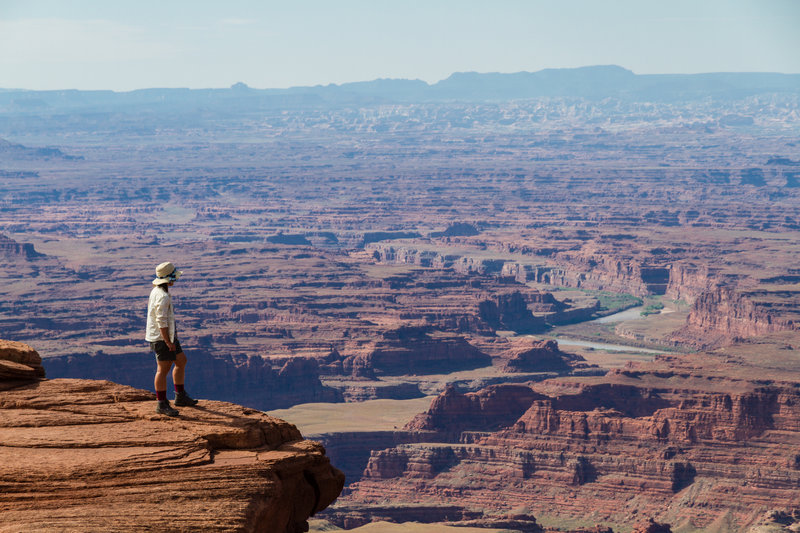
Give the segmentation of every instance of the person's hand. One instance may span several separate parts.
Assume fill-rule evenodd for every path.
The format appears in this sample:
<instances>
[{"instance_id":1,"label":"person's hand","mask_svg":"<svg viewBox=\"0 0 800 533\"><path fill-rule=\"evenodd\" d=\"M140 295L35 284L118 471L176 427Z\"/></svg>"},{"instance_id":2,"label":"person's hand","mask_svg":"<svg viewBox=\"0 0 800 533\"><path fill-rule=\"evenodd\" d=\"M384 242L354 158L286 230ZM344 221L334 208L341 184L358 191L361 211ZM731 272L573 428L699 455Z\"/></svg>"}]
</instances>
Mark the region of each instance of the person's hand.
<instances>
[{"instance_id":1,"label":"person's hand","mask_svg":"<svg viewBox=\"0 0 800 533\"><path fill-rule=\"evenodd\" d=\"M169 349L170 352L174 352L176 348L175 347L174 343L168 340L164 342L166 343L166 344Z\"/></svg>"}]
</instances>

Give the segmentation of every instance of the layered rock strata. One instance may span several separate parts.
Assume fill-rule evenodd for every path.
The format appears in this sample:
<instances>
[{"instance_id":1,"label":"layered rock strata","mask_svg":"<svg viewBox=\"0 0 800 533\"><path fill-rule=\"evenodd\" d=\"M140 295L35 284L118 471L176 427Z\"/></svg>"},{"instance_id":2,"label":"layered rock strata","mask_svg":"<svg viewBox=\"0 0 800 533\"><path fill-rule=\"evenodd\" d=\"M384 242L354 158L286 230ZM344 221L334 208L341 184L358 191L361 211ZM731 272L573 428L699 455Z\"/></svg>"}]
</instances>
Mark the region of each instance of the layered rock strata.
<instances>
[{"instance_id":1,"label":"layered rock strata","mask_svg":"<svg viewBox=\"0 0 800 533\"><path fill-rule=\"evenodd\" d=\"M523 339L514 343L503 357L504 361L502 368L507 372L554 372L565 373L579 366L586 367L585 359L579 355L567 353L560 350L556 340L543 340Z\"/></svg>"},{"instance_id":2,"label":"layered rock strata","mask_svg":"<svg viewBox=\"0 0 800 533\"><path fill-rule=\"evenodd\" d=\"M0 261L28 260L40 257L43 255L35 251L33 244L27 243L20 243L12 239L5 235L0 234Z\"/></svg>"},{"instance_id":3,"label":"layered rock strata","mask_svg":"<svg viewBox=\"0 0 800 533\"><path fill-rule=\"evenodd\" d=\"M343 487L344 475L331 465L321 444L305 440L294 425L233 404L203 400L194 408L182 408L178 419L154 414L154 394L105 381L61 379L10 379L6 375L0 381L0 520L0 532L62 531L266 531L288 533L307 531L307 519L333 502Z\"/></svg>"},{"instance_id":4,"label":"layered rock strata","mask_svg":"<svg viewBox=\"0 0 800 533\"><path fill-rule=\"evenodd\" d=\"M427 413L418 416L407 429L421 428L437 438L373 452L363 476L341 504L367 506L387 500L457 506L465 510L508 512L514 506L525 506L537 517L572 519L577 516L615 528L629 528L643 516L674 525L704 529L724 519L730 524L725 531L739 531L759 520L765 509L791 510L800 505L800 462L797 451L800 441L800 380L747 378L751 371L720 363L713 372L671 358L646 367L616 371L603 378L558 378L529 386L492 387L476 393L461 394L451 388L434 401Z\"/></svg>"},{"instance_id":5,"label":"layered rock strata","mask_svg":"<svg viewBox=\"0 0 800 533\"><path fill-rule=\"evenodd\" d=\"M333 402L344 401L341 391L322 385L319 366L316 360L307 358L273 359L243 355L215 357L206 351L199 349L188 351L189 363L187 367L186 377L187 389L202 397L228 400L250 407L263 410L283 408L300 403L313 402ZM45 360L48 375L53 377L103 379L141 388L150 388L155 370L154 354L145 352L137 355L98 354L51 357Z\"/></svg>"},{"instance_id":6,"label":"layered rock strata","mask_svg":"<svg viewBox=\"0 0 800 533\"><path fill-rule=\"evenodd\" d=\"M765 335L780 331L800 329L800 285L793 284L776 288L766 284L752 288L741 288L726 286L719 286L700 295L696 300L684 327L674 333L670 338L676 341L701 347L708 347L729 344L741 339Z\"/></svg>"},{"instance_id":7,"label":"layered rock strata","mask_svg":"<svg viewBox=\"0 0 800 533\"><path fill-rule=\"evenodd\" d=\"M24 381L33 381L39 378L43 378L45 374L40 355L33 348L23 343L5 340L0 340L0 382L14 383Z\"/></svg>"},{"instance_id":8,"label":"layered rock strata","mask_svg":"<svg viewBox=\"0 0 800 533\"><path fill-rule=\"evenodd\" d=\"M344 373L362 377L373 377L377 375L405 375L426 374L478 368L491 365L491 357L473 346L462 336L434 332L428 333L427 328L404 327L384 332L384 340L377 341L361 353L343 357L341 363L341 368Z\"/></svg>"}]
</instances>

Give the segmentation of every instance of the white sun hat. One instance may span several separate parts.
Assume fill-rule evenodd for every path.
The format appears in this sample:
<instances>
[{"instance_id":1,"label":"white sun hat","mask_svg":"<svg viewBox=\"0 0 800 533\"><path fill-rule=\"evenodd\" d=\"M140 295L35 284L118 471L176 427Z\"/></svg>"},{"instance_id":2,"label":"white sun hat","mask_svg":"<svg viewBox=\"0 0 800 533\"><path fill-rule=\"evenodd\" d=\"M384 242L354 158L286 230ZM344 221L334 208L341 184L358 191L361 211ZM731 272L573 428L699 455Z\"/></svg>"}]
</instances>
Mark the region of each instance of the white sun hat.
<instances>
[{"instance_id":1,"label":"white sun hat","mask_svg":"<svg viewBox=\"0 0 800 533\"><path fill-rule=\"evenodd\" d=\"M169 283L176 280L181 277L183 271L176 270L175 266L170 262L163 262L156 267L156 273L157 277L152 281L153 285L159 285Z\"/></svg>"}]
</instances>

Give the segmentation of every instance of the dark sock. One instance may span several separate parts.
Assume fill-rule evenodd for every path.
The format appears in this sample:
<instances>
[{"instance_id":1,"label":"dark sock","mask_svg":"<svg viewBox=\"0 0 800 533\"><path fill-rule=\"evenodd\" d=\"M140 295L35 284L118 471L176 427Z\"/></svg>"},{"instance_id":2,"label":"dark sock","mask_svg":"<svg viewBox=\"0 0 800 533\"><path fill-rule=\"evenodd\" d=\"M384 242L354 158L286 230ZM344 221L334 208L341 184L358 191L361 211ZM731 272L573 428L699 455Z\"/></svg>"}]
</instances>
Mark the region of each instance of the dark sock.
<instances>
[{"instance_id":1,"label":"dark sock","mask_svg":"<svg viewBox=\"0 0 800 533\"><path fill-rule=\"evenodd\" d=\"M175 391L176 393L181 394L185 393L184 385L182 384L176 384L174 385Z\"/></svg>"},{"instance_id":2,"label":"dark sock","mask_svg":"<svg viewBox=\"0 0 800 533\"><path fill-rule=\"evenodd\" d=\"M157 399L159 402L163 401L167 401L167 397L166 390L162 391L156 391Z\"/></svg>"}]
</instances>

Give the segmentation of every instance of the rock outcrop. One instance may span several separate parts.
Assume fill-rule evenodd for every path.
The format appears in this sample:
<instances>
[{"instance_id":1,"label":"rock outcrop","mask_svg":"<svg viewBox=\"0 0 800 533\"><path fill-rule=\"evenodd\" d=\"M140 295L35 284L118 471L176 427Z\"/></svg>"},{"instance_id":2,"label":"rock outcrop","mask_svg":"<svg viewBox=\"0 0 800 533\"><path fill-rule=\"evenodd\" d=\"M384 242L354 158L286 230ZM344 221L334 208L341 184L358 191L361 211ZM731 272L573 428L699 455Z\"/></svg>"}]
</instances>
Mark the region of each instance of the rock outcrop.
<instances>
[{"instance_id":1,"label":"rock outcrop","mask_svg":"<svg viewBox=\"0 0 800 533\"><path fill-rule=\"evenodd\" d=\"M5 235L0 234L0 261L19 260L28 260L44 256L35 250L33 244L27 243L20 243L12 239Z\"/></svg>"},{"instance_id":2,"label":"rock outcrop","mask_svg":"<svg viewBox=\"0 0 800 533\"><path fill-rule=\"evenodd\" d=\"M719 286L698 296L683 328L670 336L673 340L701 347L710 347L733 343L737 340L787 330L800 330L800 288L796 285L787 287L783 286L773 289L767 285L751 289L723 286Z\"/></svg>"},{"instance_id":3,"label":"rock outcrop","mask_svg":"<svg viewBox=\"0 0 800 533\"><path fill-rule=\"evenodd\" d=\"M343 487L344 475L331 465L321 444L305 440L293 425L260 412L229 403L202 400L196 408L181 408L181 416L173 419L154 414L154 394L106 381L40 378L32 381L29 376L0 378L0 484L1 532L65 531L262 531L296 533L307 530L307 519L333 502ZM3 344L0 357L9 362L7 343ZM19 349L10 356L19 359Z\"/></svg>"},{"instance_id":4,"label":"rock outcrop","mask_svg":"<svg viewBox=\"0 0 800 533\"><path fill-rule=\"evenodd\" d=\"M535 399L543 399L547 397L536 393L527 386L509 384L505 385L494 385L473 393L462 394L453 386L448 387L443 393L434 399L428 411L417 415L404 429L412 431L436 431L450 433L458 433L468 430L490 430L510 425L524 413Z\"/></svg>"},{"instance_id":5,"label":"rock outcrop","mask_svg":"<svg viewBox=\"0 0 800 533\"><path fill-rule=\"evenodd\" d=\"M450 372L487 366L491 364L491 358L473 346L461 336L436 332L428 333L425 328L404 327L385 332L383 340L375 342L372 346L362 353L350 355L342 359L342 368L344 373L359 377L373 377L377 375L403 375L426 374L440 372Z\"/></svg>"},{"instance_id":6,"label":"rock outcrop","mask_svg":"<svg viewBox=\"0 0 800 533\"><path fill-rule=\"evenodd\" d=\"M544 329L546 325L544 319L534 316L528 308L528 304L522 294L518 291L500 294L491 299L479 302L480 317L492 327L497 330L512 330L518 332L535 332Z\"/></svg>"},{"instance_id":7,"label":"rock outcrop","mask_svg":"<svg viewBox=\"0 0 800 533\"><path fill-rule=\"evenodd\" d=\"M567 372L585 359L581 356L560 351L557 341L553 340L531 340L525 339L509 349L502 369L507 372Z\"/></svg>"},{"instance_id":8,"label":"rock outcrop","mask_svg":"<svg viewBox=\"0 0 800 533\"><path fill-rule=\"evenodd\" d=\"M23 343L5 340L0 340L0 383L13 383L23 381L32 381L44 377L45 373L40 356L34 349ZM0 384L0 391L2 387Z\"/></svg>"},{"instance_id":9,"label":"rock outcrop","mask_svg":"<svg viewBox=\"0 0 800 533\"><path fill-rule=\"evenodd\" d=\"M640 524L640 531L669 531L668 525L703 529L726 519L726 531L739 531L753 524L763 513L764 506L791 511L800 505L800 461L796 450L800 443L800 393L793 376L751 378L755 370L737 367L718 359L712 366L698 367L704 357L668 356L648 365L615 371L603 377L555 379L523 386L504 385L462 395L449 388L406 428L428 432L428 442L411 442L373 452L361 480L351 486L341 505L367 507L390 494L394 501L460 506L464 510L509 511L508 501L524 507L536 517L564 519L580 515L595 523L631 528L645 516L657 520Z\"/></svg>"}]
</instances>

